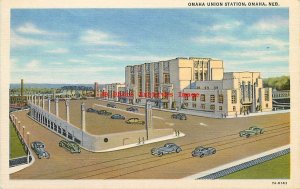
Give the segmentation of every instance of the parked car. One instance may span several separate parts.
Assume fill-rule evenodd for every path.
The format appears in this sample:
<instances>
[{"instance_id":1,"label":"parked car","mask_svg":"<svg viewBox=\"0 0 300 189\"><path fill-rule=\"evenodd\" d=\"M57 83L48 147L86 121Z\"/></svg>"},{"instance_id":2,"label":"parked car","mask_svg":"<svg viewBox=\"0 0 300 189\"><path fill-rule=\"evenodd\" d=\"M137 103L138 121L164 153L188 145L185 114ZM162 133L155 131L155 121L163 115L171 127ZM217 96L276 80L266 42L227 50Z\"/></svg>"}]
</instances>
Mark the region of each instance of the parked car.
<instances>
[{"instance_id":1,"label":"parked car","mask_svg":"<svg viewBox=\"0 0 300 189\"><path fill-rule=\"evenodd\" d=\"M256 126L251 126L250 128L239 132L240 137L245 137L247 138L254 135L262 134L264 133L264 129L262 128L260 128Z\"/></svg>"},{"instance_id":2,"label":"parked car","mask_svg":"<svg viewBox=\"0 0 300 189\"><path fill-rule=\"evenodd\" d=\"M92 108L88 108L87 111L88 112L96 112L98 111Z\"/></svg>"},{"instance_id":3,"label":"parked car","mask_svg":"<svg viewBox=\"0 0 300 189\"><path fill-rule=\"evenodd\" d=\"M100 115L104 115L107 116L112 115L112 113L105 110L100 110L96 112Z\"/></svg>"},{"instance_id":4,"label":"parked car","mask_svg":"<svg viewBox=\"0 0 300 189\"><path fill-rule=\"evenodd\" d=\"M107 107L116 108L116 104L114 103L109 103L108 102Z\"/></svg>"},{"instance_id":5,"label":"parked car","mask_svg":"<svg viewBox=\"0 0 300 189\"><path fill-rule=\"evenodd\" d=\"M50 154L45 150L45 144L42 142L39 141L35 141L31 143L31 147L33 151L37 154L38 158L41 159L43 157L48 159L50 158Z\"/></svg>"},{"instance_id":6,"label":"parked car","mask_svg":"<svg viewBox=\"0 0 300 189\"><path fill-rule=\"evenodd\" d=\"M72 153L80 153L81 151L79 145L74 142L70 141L62 140L59 142L59 146L64 148L71 152Z\"/></svg>"},{"instance_id":7,"label":"parked car","mask_svg":"<svg viewBox=\"0 0 300 189\"><path fill-rule=\"evenodd\" d=\"M172 153L176 152L177 153L181 152L182 150L179 146L173 143L167 143L163 146L158 148L155 148L151 149L151 154L156 156L160 156L159 157L165 154Z\"/></svg>"},{"instance_id":8,"label":"parked car","mask_svg":"<svg viewBox=\"0 0 300 189\"><path fill-rule=\"evenodd\" d=\"M216 149L211 147L206 147L198 146L200 147L196 147L192 152L192 156L194 157L198 157L202 158L202 157L211 155L216 153Z\"/></svg>"},{"instance_id":9,"label":"parked car","mask_svg":"<svg viewBox=\"0 0 300 189\"><path fill-rule=\"evenodd\" d=\"M113 119L120 119L125 120L125 116L119 114L115 114L110 117Z\"/></svg>"},{"instance_id":10,"label":"parked car","mask_svg":"<svg viewBox=\"0 0 300 189\"><path fill-rule=\"evenodd\" d=\"M178 114L174 114L170 117L173 119L186 120L187 120L187 116L185 114L181 113L176 113Z\"/></svg>"},{"instance_id":11,"label":"parked car","mask_svg":"<svg viewBox=\"0 0 300 189\"><path fill-rule=\"evenodd\" d=\"M145 124L145 121L139 120L139 118L131 118L125 121L127 124Z\"/></svg>"},{"instance_id":12,"label":"parked car","mask_svg":"<svg viewBox=\"0 0 300 189\"><path fill-rule=\"evenodd\" d=\"M127 111L138 112L138 108L136 107L130 107L126 109Z\"/></svg>"}]
</instances>

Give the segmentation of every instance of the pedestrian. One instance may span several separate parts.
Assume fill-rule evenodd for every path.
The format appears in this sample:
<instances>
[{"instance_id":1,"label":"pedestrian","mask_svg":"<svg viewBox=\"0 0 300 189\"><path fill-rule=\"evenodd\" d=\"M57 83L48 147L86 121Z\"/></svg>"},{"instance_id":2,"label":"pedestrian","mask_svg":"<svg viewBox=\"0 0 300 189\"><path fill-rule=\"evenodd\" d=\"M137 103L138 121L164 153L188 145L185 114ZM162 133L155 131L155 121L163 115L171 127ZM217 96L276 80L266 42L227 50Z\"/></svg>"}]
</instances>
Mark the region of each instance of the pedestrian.
<instances>
[{"instance_id":1,"label":"pedestrian","mask_svg":"<svg viewBox=\"0 0 300 189\"><path fill-rule=\"evenodd\" d=\"M235 114L237 118L237 111Z\"/></svg>"},{"instance_id":2,"label":"pedestrian","mask_svg":"<svg viewBox=\"0 0 300 189\"><path fill-rule=\"evenodd\" d=\"M223 118L223 112L221 115L221 118Z\"/></svg>"},{"instance_id":3,"label":"pedestrian","mask_svg":"<svg viewBox=\"0 0 300 189\"><path fill-rule=\"evenodd\" d=\"M178 131L174 130L175 134L175 136L177 136L177 132Z\"/></svg>"},{"instance_id":4,"label":"pedestrian","mask_svg":"<svg viewBox=\"0 0 300 189\"><path fill-rule=\"evenodd\" d=\"M142 142L144 145L144 141L145 141L143 136L142 138Z\"/></svg>"},{"instance_id":5,"label":"pedestrian","mask_svg":"<svg viewBox=\"0 0 300 189\"><path fill-rule=\"evenodd\" d=\"M180 136L180 131L178 129L178 136Z\"/></svg>"},{"instance_id":6,"label":"pedestrian","mask_svg":"<svg viewBox=\"0 0 300 189\"><path fill-rule=\"evenodd\" d=\"M226 119L227 114L225 112L224 116Z\"/></svg>"},{"instance_id":7,"label":"pedestrian","mask_svg":"<svg viewBox=\"0 0 300 189\"><path fill-rule=\"evenodd\" d=\"M139 145L141 142L141 140L139 136L138 143Z\"/></svg>"}]
</instances>

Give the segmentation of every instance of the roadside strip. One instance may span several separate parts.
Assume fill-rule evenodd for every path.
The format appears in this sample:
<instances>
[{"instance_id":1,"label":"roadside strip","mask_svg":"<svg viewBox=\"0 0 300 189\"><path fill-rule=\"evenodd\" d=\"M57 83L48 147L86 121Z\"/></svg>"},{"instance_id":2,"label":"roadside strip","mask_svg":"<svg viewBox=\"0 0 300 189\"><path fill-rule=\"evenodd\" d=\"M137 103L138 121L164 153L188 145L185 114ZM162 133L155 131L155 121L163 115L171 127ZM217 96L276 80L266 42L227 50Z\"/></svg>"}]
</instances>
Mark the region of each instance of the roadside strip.
<instances>
[{"instance_id":1,"label":"roadside strip","mask_svg":"<svg viewBox=\"0 0 300 189\"><path fill-rule=\"evenodd\" d=\"M216 179L232 173L238 171L245 169L250 167L264 162L286 154L289 153L290 147L290 145L286 145L281 147L280 147L252 156L239 160L208 170L192 175L182 178L185 179L212 179Z\"/></svg>"}]
</instances>

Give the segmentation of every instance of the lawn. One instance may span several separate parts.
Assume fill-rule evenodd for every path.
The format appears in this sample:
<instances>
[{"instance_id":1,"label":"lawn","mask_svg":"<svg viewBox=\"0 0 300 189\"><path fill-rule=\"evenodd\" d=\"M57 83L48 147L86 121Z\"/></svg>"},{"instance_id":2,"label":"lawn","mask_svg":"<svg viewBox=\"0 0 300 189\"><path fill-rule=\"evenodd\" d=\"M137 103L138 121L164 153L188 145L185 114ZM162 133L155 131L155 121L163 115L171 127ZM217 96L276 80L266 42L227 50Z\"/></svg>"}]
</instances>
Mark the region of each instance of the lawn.
<instances>
[{"instance_id":1,"label":"lawn","mask_svg":"<svg viewBox=\"0 0 300 189\"><path fill-rule=\"evenodd\" d=\"M290 177L290 154L287 154L263 163L234 173L228 175L221 178L219 179L289 179Z\"/></svg>"},{"instance_id":2,"label":"lawn","mask_svg":"<svg viewBox=\"0 0 300 189\"><path fill-rule=\"evenodd\" d=\"M26 155L22 145L13 126L11 122L10 123L10 159L17 158L15 157L20 157Z\"/></svg>"}]
</instances>

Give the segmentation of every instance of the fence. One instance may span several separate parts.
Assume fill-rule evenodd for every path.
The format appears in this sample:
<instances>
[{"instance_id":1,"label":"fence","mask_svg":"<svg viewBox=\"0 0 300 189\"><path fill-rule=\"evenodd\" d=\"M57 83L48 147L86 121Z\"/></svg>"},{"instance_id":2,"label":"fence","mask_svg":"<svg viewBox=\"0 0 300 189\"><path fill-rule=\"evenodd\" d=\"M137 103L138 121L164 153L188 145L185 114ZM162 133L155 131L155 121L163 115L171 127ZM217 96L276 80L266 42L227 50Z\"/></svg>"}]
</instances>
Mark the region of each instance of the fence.
<instances>
[{"instance_id":1,"label":"fence","mask_svg":"<svg viewBox=\"0 0 300 189\"><path fill-rule=\"evenodd\" d=\"M217 172L198 178L199 179L216 179L227 175L244 169L248 168L253 166L270 160L281 156L290 153L290 148L289 148L264 156L250 161L231 167Z\"/></svg>"},{"instance_id":2,"label":"fence","mask_svg":"<svg viewBox=\"0 0 300 189\"><path fill-rule=\"evenodd\" d=\"M24 156L12 159L9 160L9 167L13 167L25 164L29 164L32 160L32 156L30 150L29 150L27 145L21 135L19 131L16 127L16 126L11 117L10 117L12 124L22 145L24 150L27 155L28 156Z\"/></svg>"}]
</instances>

